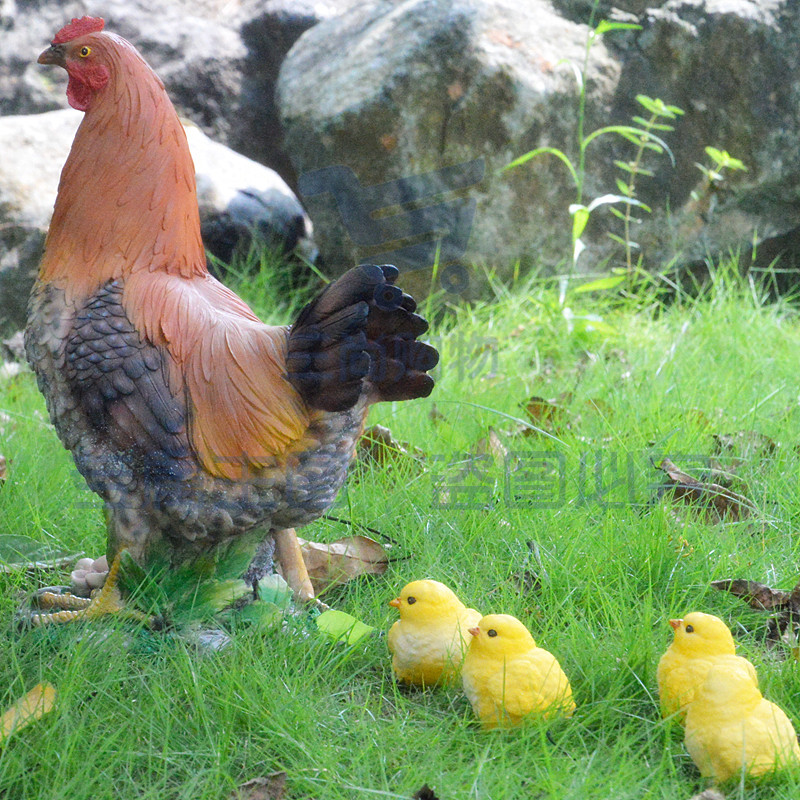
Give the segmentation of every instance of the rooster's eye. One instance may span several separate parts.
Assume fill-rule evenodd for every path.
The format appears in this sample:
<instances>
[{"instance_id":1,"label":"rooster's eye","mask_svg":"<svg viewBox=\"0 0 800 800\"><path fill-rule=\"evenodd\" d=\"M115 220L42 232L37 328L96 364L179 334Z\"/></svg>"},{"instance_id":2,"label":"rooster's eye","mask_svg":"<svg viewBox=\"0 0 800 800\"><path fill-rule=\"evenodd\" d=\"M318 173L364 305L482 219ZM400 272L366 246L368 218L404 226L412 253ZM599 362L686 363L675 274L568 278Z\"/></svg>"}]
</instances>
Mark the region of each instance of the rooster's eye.
<instances>
[{"instance_id":1,"label":"rooster's eye","mask_svg":"<svg viewBox=\"0 0 800 800\"><path fill-rule=\"evenodd\" d=\"M691 633L694 632L694 629L692 625L687 625L685 629L687 633Z\"/></svg>"},{"instance_id":2,"label":"rooster's eye","mask_svg":"<svg viewBox=\"0 0 800 800\"><path fill-rule=\"evenodd\" d=\"M410 605L415 603L416 602L416 598L413 596L409 596L407 599L407 603Z\"/></svg>"},{"instance_id":3,"label":"rooster's eye","mask_svg":"<svg viewBox=\"0 0 800 800\"><path fill-rule=\"evenodd\" d=\"M91 48L87 46L83 46L80 50L79 52L81 57L88 57L91 53Z\"/></svg>"}]
</instances>

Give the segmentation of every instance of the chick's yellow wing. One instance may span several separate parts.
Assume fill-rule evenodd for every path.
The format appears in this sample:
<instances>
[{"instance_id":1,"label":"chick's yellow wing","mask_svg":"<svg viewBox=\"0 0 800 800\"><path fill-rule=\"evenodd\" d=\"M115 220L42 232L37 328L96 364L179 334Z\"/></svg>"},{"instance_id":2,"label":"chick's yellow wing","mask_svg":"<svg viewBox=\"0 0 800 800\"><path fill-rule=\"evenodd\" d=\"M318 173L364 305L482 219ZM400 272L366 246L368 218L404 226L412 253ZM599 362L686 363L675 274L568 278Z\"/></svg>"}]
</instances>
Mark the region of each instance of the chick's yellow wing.
<instances>
[{"instance_id":1,"label":"chick's yellow wing","mask_svg":"<svg viewBox=\"0 0 800 800\"><path fill-rule=\"evenodd\" d=\"M546 715L549 710L559 709L570 713L574 708L570 684L557 661L547 650L537 648L525 656L510 660L490 677L487 683L487 690L497 707L513 718L520 718L532 713L540 713Z\"/></svg>"},{"instance_id":2,"label":"chick's yellow wing","mask_svg":"<svg viewBox=\"0 0 800 800\"><path fill-rule=\"evenodd\" d=\"M702 685L713 666L724 665L747 674L755 686L758 687L758 678L754 665L748 660L738 655L726 655L688 658L667 650L659 663L657 677L662 714L666 717L683 709L694 700L695 694Z\"/></svg>"}]
</instances>

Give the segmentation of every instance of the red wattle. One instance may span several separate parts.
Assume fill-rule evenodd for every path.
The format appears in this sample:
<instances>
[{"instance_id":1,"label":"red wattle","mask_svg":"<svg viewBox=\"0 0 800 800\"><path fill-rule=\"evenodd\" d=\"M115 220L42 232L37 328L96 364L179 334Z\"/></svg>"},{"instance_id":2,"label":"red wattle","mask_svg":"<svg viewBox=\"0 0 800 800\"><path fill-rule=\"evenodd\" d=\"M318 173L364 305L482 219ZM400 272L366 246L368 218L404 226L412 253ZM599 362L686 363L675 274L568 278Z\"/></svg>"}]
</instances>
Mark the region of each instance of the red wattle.
<instances>
[{"instance_id":1,"label":"red wattle","mask_svg":"<svg viewBox=\"0 0 800 800\"><path fill-rule=\"evenodd\" d=\"M78 110L85 112L88 108L92 93L90 87L70 74L66 94L70 106Z\"/></svg>"}]
</instances>

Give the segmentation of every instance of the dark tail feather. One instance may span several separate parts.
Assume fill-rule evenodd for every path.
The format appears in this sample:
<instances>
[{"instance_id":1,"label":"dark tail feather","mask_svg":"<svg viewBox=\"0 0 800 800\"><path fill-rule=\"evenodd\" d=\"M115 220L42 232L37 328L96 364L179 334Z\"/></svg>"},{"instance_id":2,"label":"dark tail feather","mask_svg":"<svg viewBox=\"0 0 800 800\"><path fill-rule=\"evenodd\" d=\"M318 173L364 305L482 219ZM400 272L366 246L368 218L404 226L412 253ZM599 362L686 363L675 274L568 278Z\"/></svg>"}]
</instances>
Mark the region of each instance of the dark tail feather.
<instances>
[{"instance_id":1,"label":"dark tail feather","mask_svg":"<svg viewBox=\"0 0 800 800\"><path fill-rule=\"evenodd\" d=\"M352 407L364 391L371 390L374 400L402 400L428 396L433 389L433 379L426 373L438 363L438 351L416 338L429 329L426 320L415 313L416 302L394 285L399 271L393 266L361 265L350 270L327 288L302 310L288 336L287 377L310 407L328 411L342 411Z\"/></svg>"}]
</instances>

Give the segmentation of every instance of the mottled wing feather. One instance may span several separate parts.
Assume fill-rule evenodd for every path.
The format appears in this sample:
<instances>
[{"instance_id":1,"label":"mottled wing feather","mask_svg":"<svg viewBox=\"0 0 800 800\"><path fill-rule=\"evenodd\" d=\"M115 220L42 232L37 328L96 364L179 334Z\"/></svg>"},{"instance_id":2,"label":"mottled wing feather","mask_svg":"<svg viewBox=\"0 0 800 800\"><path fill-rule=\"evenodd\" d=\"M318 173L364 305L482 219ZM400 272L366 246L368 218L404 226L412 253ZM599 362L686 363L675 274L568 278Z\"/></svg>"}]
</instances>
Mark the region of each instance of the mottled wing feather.
<instances>
[{"instance_id":1,"label":"mottled wing feather","mask_svg":"<svg viewBox=\"0 0 800 800\"><path fill-rule=\"evenodd\" d=\"M103 286L78 312L71 332L65 344L66 378L71 389L85 410L90 424L120 452L127 452L139 462L145 474L155 478L168 476L182 478L195 471L187 436L185 408L182 399L173 395L168 387L167 368L163 354L140 336L122 307L122 284L114 281Z\"/></svg>"}]
</instances>

